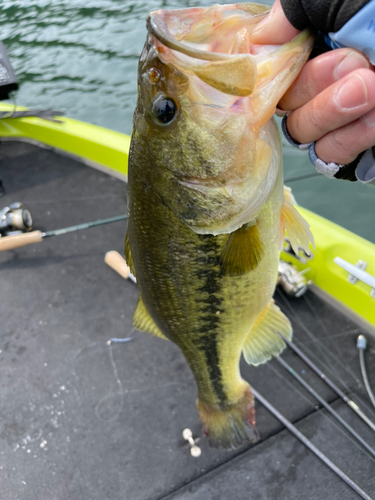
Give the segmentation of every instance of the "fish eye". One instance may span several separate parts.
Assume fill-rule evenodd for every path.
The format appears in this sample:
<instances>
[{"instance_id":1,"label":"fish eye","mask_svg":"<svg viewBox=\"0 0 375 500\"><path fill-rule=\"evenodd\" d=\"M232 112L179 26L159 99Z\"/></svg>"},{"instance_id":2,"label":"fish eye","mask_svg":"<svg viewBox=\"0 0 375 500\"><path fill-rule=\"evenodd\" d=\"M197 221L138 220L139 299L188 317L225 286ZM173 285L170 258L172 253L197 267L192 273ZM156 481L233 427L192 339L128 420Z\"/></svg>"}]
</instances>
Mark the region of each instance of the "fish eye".
<instances>
[{"instance_id":1,"label":"fish eye","mask_svg":"<svg viewBox=\"0 0 375 500\"><path fill-rule=\"evenodd\" d=\"M165 125L171 123L176 115L177 107L174 101L168 97L164 96L158 96L154 101L152 106L152 110L155 117L160 123Z\"/></svg>"}]
</instances>

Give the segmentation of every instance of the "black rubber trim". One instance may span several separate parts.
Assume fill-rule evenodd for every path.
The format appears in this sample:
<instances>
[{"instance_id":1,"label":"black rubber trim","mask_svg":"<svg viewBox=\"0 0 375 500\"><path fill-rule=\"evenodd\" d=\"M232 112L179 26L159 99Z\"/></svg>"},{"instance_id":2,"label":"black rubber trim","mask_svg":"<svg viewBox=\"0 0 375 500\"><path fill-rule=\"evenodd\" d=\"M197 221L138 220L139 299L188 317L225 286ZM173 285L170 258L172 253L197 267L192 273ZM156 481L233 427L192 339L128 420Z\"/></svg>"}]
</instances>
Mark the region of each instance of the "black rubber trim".
<instances>
[{"instance_id":1,"label":"black rubber trim","mask_svg":"<svg viewBox=\"0 0 375 500\"><path fill-rule=\"evenodd\" d=\"M294 27L300 30L310 27L318 31L325 33L338 31L361 9L370 1L368 0L281 0L282 7L287 18Z\"/></svg>"}]
</instances>

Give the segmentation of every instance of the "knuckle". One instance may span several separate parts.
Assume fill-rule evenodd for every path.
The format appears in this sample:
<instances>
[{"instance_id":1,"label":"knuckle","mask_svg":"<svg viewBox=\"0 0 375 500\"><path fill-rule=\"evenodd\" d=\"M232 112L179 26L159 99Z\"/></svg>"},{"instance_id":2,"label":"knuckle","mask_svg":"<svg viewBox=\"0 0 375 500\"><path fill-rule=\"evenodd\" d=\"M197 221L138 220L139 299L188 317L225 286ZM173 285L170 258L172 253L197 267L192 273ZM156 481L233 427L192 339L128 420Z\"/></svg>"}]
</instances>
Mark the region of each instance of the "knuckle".
<instances>
[{"instance_id":1,"label":"knuckle","mask_svg":"<svg viewBox=\"0 0 375 500\"><path fill-rule=\"evenodd\" d=\"M354 146L351 141L348 141L348 137L342 133L339 129L331 132L327 138L324 145L324 150L328 153L324 154L329 156L329 161L339 164L347 164L354 160L358 154Z\"/></svg>"},{"instance_id":2,"label":"knuckle","mask_svg":"<svg viewBox=\"0 0 375 500\"><path fill-rule=\"evenodd\" d=\"M305 130L304 126L301 122L301 114L298 110L290 114L287 121L287 128L290 135L296 142L302 143L309 142L305 140ZM302 121L303 122L303 118Z\"/></svg>"},{"instance_id":3,"label":"knuckle","mask_svg":"<svg viewBox=\"0 0 375 500\"><path fill-rule=\"evenodd\" d=\"M322 115L322 110L313 99L310 104L308 113L309 127L314 135L317 139L323 136L327 131L325 127L325 121Z\"/></svg>"}]
</instances>

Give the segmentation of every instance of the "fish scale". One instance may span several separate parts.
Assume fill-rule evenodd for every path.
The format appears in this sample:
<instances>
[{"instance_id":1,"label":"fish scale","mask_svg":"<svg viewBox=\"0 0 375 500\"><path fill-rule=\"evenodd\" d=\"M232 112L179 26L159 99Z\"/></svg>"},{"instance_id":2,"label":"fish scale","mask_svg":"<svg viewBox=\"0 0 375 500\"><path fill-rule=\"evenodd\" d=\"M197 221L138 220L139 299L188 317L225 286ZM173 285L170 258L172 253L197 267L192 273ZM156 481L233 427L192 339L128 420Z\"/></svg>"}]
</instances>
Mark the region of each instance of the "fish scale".
<instances>
[{"instance_id":1,"label":"fish scale","mask_svg":"<svg viewBox=\"0 0 375 500\"><path fill-rule=\"evenodd\" d=\"M199 23L200 16L215 16L219 20L230 8L237 12L230 22L230 37L236 36L235 23L238 19L244 37L244 25L253 26L263 18L257 5L216 6L206 9L190 10L151 13L148 24L150 32L140 59L138 101L135 113L129 161L128 197L129 211L126 257L137 279L140 295L133 323L139 329L173 341L182 351L195 377L198 391L197 406L211 445L233 448L248 440L256 440L254 400L249 384L241 378L239 363L242 351L248 363L259 364L278 354L286 346L276 331L291 339L291 325L272 301L277 276L281 237L286 227L294 246L301 241L308 250L308 227L293 206L291 193L283 190L280 137L275 123L264 118L271 115L281 93L294 78L285 71L287 62L295 73L307 58L312 38L303 32L298 41L290 42L278 56L266 54L283 76L278 85L262 71L261 76L241 74L233 65L233 57L246 57L245 71L253 71L259 59L247 54L208 54L203 71L193 58L195 49L190 45L182 60L179 53L187 50L178 40L178 21L191 20L189 40L194 42L194 29L198 30L197 38L207 50L204 30L209 29L210 47L214 47L214 23ZM238 96L228 94L241 90L242 106L232 107ZM229 46L234 53L233 44L221 39L219 46ZM197 48L196 54L202 61L207 53ZM173 25L174 41L168 31L168 21ZM250 90L243 78L248 78L255 83ZM214 107L201 106L202 101Z\"/></svg>"}]
</instances>

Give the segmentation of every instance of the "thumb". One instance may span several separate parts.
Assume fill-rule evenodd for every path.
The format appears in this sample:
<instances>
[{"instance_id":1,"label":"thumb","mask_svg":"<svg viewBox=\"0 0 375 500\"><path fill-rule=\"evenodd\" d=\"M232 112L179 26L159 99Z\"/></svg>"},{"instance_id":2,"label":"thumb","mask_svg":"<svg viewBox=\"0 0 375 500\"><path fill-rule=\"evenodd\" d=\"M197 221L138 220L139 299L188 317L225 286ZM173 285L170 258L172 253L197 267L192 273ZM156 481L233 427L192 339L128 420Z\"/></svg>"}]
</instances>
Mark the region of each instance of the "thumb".
<instances>
[{"instance_id":1,"label":"thumb","mask_svg":"<svg viewBox=\"0 0 375 500\"><path fill-rule=\"evenodd\" d=\"M276 0L270 12L256 27L253 31L250 36L251 43L262 45L278 45L286 43L293 39L299 32L299 30L295 29L286 17L280 4L280 0Z\"/></svg>"}]
</instances>

